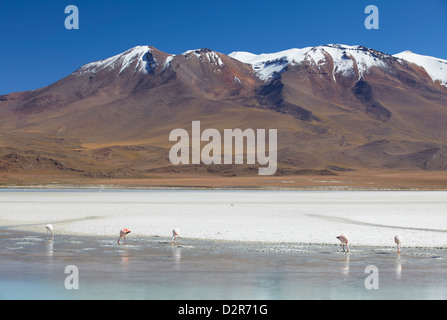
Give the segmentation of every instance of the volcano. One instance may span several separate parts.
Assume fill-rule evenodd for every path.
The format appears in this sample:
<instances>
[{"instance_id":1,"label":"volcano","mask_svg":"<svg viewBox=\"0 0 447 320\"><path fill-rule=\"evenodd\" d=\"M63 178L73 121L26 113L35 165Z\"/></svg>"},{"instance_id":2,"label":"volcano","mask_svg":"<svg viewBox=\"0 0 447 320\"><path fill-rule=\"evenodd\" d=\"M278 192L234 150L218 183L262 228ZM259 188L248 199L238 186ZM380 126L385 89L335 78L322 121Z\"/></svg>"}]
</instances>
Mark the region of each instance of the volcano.
<instances>
[{"instance_id":1,"label":"volcano","mask_svg":"<svg viewBox=\"0 0 447 320\"><path fill-rule=\"evenodd\" d=\"M394 56L361 46L331 44L259 55L246 52L234 52L228 55L208 49L190 50L178 55L167 54L151 46L138 46L104 60L86 64L66 77L44 88L0 96L0 178L3 184L13 183L99 181L168 179L183 176L216 179L222 177L241 179L255 177L258 168L251 165L172 165L169 160L169 151L173 144L168 140L171 130L178 128L190 128L192 121L200 121L203 127L218 129L278 129L278 169L274 177L335 176L364 172L382 172L427 174L432 173L441 174L447 170L447 61L406 51Z\"/></svg>"}]
</instances>

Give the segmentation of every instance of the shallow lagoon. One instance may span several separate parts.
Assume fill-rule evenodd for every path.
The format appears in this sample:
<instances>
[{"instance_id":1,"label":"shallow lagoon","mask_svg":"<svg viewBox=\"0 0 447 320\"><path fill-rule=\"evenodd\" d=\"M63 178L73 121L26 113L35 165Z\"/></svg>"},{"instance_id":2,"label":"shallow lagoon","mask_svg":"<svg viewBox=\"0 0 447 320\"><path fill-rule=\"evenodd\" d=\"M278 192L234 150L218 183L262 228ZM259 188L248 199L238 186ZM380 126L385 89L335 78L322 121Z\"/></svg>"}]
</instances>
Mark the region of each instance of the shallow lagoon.
<instances>
[{"instance_id":1,"label":"shallow lagoon","mask_svg":"<svg viewBox=\"0 0 447 320\"><path fill-rule=\"evenodd\" d=\"M447 255L445 249L408 249L399 255L392 249L382 249L367 247L357 247L347 254L337 245L262 244L218 241L184 240L184 244L171 245L169 239L151 238L129 238L126 244L118 246L113 239L94 237L58 236L51 240L43 238L38 234L20 233L5 231L1 233L0 299L211 299L265 299L269 300L310 299L447 299ZM64 283L67 276L64 272L67 265L76 265L79 271L79 289L67 290ZM366 275L365 268L369 265L376 265L379 271L379 290L368 290L365 286Z\"/></svg>"},{"instance_id":2,"label":"shallow lagoon","mask_svg":"<svg viewBox=\"0 0 447 320\"><path fill-rule=\"evenodd\" d=\"M160 191L148 194L144 192L105 192L107 197L98 199L96 191L49 192L4 192L0 194L0 206L3 210L0 231L0 299L201 299L243 300L260 299L447 299L447 251L444 247L428 246L407 246L399 256L388 237L387 232L394 232L392 225L400 226L399 232L408 232L409 236L423 234L434 242L446 236L443 227L441 210L447 201L443 193L409 194L377 194L361 193L362 198L348 192L343 200L333 193L306 194L303 202L303 194L282 193L274 200L272 192L221 191L216 193L205 191L186 192ZM360 227L367 231L377 231L383 246L358 244L354 243L348 255L335 242L310 243L275 241L270 233L267 241L251 241L220 239L218 233L205 237L182 237L180 245L171 245L168 233L144 235L137 232L129 235L126 244L118 245L116 230L102 230L103 234L86 235L76 232L59 233L61 228L77 231L79 224L101 222L107 227L123 221L124 214L85 219L92 216L95 207L101 213L115 204L121 211L127 200L138 211L137 199L145 206L165 205L166 198L171 198L170 205L215 208L223 217L237 206L239 215L246 209L251 216L256 208L276 205L278 221L291 221L290 209L309 208L307 214L324 215L324 219L318 218L318 226L329 230L331 226ZM436 221L416 225L417 219L400 222L386 215L386 211L378 212L379 221L374 221L369 214L377 204L385 211L388 205L393 213L396 209L396 198L401 200L406 197L412 200L403 207L428 205ZM68 210L53 218L57 232L53 239L47 238L43 228L54 208L85 206L76 218L76 212ZM66 290L64 283L67 276L64 272L67 265L76 265L79 271L79 290ZM370 265L377 266L379 273L379 290L367 290L364 284L368 275L364 269ZM339 204L348 211L365 206L366 215L341 219ZM4 211L14 207L25 215L14 216ZM332 205L337 209L331 217L329 211L319 210ZM139 215L137 221L150 221L150 216ZM271 225L273 231L280 231L281 225ZM333 199L331 204L327 198L320 202L322 195ZM312 220L307 220L307 228L312 227ZM33 207L35 220L29 211ZM424 217L430 220L429 210ZM130 221L135 213L129 212Z\"/></svg>"}]
</instances>

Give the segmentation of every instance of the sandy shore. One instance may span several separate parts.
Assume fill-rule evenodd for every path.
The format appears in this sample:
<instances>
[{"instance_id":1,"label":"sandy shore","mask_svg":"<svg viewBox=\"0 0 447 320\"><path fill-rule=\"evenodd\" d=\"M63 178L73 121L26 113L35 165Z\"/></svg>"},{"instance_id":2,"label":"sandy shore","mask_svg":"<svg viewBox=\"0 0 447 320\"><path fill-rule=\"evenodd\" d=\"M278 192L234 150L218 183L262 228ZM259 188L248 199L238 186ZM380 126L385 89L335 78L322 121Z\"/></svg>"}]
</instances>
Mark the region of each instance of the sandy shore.
<instances>
[{"instance_id":1,"label":"sandy shore","mask_svg":"<svg viewBox=\"0 0 447 320\"><path fill-rule=\"evenodd\" d=\"M255 175L249 176L224 177L217 175L192 174L184 173L164 173L148 175L141 178L96 178L76 177L69 175L43 173L34 175L28 174L11 173L0 176L0 188L12 188L17 187L25 188L79 188L147 189L179 188L184 189L235 189L272 190L312 190L316 191L335 190L447 190L447 171L415 171L363 169L359 170L340 172L334 172L335 175L318 175L312 174L273 176L261 176Z\"/></svg>"},{"instance_id":2,"label":"sandy shore","mask_svg":"<svg viewBox=\"0 0 447 320\"><path fill-rule=\"evenodd\" d=\"M54 224L56 234L84 236L90 235L118 238L119 230L125 227L132 231L128 238L149 237L170 237L173 227L179 227L182 231L182 238L195 239L255 242L286 243L337 244L336 236L344 233L350 236L352 246L394 247L394 234L401 233L404 247L447 247L447 192L327 192L283 191L231 191L173 190L136 191L122 190L66 190L62 191L23 190L15 192L0 192L0 224L3 230L18 230L45 233L45 224Z\"/></svg>"}]
</instances>

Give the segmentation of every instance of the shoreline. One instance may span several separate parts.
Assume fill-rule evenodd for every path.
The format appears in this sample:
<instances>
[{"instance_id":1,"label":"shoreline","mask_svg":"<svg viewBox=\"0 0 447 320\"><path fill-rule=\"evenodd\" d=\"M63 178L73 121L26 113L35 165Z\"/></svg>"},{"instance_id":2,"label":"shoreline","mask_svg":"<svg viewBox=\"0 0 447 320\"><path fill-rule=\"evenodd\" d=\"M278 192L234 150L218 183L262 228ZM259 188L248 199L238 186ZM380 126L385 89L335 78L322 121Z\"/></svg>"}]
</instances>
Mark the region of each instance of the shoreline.
<instances>
[{"instance_id":1,"label":"shoreline","mask_svg":"<svg viewBox=\"0 0 447 320\"><path fill-rule=\"evenodd\" d=\"M354 171L339 172L335 175L320 175L312 174L268 176L225 176L185 173L167 173L156 175L147 175L142 177L90 178L65 175L46 175L40 174L30 175L18 174L13 175L5 173L0 179L0 189L16 188L31 189L65 189L69 188L84 189L120 189L143 190L264 190L309 191L401 191L447 191L447 171L413 171L366 169Z\"/></svg>"},{"instance_id":2,"label":"shoreline","mask_svg":"<svg viewBox=\"0 0 447 320\"><path fill-rule=\"evenodd\" d=\"M367 251L381 251L397 254L395 246L363 245L350 245L350 252L344 252L336 241L332 243L280 242L276 241L248 241L221 239L183 238L183 242L179 244L171 244L171 238L166 236L150 235L139 235L133 239L134 243L145 242L152 242L160 246L165 245L172 248L187 248L191 246L213 244L223 246L230 250L235 250L243 248L249 252L276 253L298 253L320 251L319 249L334 249L328 253L327 251L319 252L324 254L329 253L343 253L347 255ZM4 237L4 233L11 233L19 237L17 239L30 237L50 241L61 239L73 238L77 237L85 241L91 242L94 241L105 242L109 241L118 248L126 248L126 246L133 246L131 237L127 241L127 243L117 244L115 237L103 235L84 235L73 233L65 233L57 234L52 238L47 235L43 232L15 229L11 229L0 225L0 237ZM401 246L402 254L407 250L412 251L417 250L426 251L447 250L447 245L445 246L434 246L430 247L424 246ZM307 251L302 250L307 248Z\"/></svg>"},{"instance_id":3,"label":"shoreline","mask_svg":"<svg viewBox=\"0 0 447 320\"><path fill-rule=\"evenodd\" d=\"M149 191L190 190L199 190L234 191L308 191L391 191L447 191L447 188L431 188L397 187L344 187L336 186L314 187L267 187L255 186L251 187L237 186L223 186L219 187L203 186L142 186L114 185L79 185L75 184L71 185L65 184L43 184L39 185L0 185L0 191L5 190L87 190L134 190Z\"/></svg>"}]
</instances>

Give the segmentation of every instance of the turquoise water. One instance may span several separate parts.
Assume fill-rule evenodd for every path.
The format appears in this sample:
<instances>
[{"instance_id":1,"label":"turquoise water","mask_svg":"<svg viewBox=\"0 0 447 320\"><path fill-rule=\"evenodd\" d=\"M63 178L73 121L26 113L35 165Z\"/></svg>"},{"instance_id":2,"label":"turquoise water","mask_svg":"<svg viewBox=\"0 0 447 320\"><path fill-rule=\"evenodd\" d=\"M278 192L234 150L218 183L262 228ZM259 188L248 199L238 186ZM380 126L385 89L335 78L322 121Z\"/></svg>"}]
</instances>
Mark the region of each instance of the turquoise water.
<instances>
[{"instance_id":1,"label":"turquoise water","mask_svg":"<svg viewBox=\"0 0 447 320\"><path fill-rule=\"evenodd\" d=\"M356 247L348 254L344 253L338 245L264 244L183 239L180 245L172 245L168 239L158 237L148 238L129 237L126 244L118 246L115 238L70 236L58 235L52 239L45 238L44 234L26 233L0 229L0 299L160 299L164 300L175 299L211 300L254 299L278 300L305 299L447 299L447 252L443 249L407 249L399 255L391 248ZM75 265L79 271L79 289L66 290L65 281L69 275L64 272L67 265ZM371 264L377 267L379 289L366 289L365 280L368 276L364 269Z\"/></svg>"}]
</instances>

